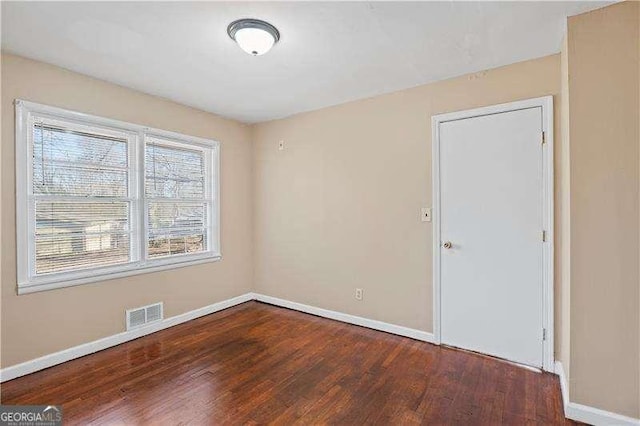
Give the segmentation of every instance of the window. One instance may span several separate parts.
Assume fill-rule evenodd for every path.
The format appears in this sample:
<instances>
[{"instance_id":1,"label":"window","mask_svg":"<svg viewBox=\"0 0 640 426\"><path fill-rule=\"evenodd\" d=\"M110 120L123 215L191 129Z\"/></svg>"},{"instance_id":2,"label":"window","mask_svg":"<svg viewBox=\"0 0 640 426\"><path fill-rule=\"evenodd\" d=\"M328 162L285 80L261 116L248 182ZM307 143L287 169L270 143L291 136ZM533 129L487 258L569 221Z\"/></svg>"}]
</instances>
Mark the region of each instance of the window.
<instances>
[{"instance_id":1,"label":"window","mask_svg":"<svg viewBox=\"0 0 640 426\"><path fill-rule=\"evenodd\" d=\"M16 138L18 269L18 293L24 293L72 285L220 259L218 179L219 144L215 142L16 100Z\"/></svg>"},{"instance_id":2,"label":"window","mask_svg":"<svg viewBox=\"0 0 640 426\"><path fill-rule=\"evenodd\" d=\"M208 237L211 231L208 217L211 217L212 203L210 196L210 189L207 185L210 166L207 161L207 150L177 143L159 138L147 137L145 148L145 209L148 227L147 234L147 255L152 259L207 251L209 246Z\"/></svg>"}]
</instances>

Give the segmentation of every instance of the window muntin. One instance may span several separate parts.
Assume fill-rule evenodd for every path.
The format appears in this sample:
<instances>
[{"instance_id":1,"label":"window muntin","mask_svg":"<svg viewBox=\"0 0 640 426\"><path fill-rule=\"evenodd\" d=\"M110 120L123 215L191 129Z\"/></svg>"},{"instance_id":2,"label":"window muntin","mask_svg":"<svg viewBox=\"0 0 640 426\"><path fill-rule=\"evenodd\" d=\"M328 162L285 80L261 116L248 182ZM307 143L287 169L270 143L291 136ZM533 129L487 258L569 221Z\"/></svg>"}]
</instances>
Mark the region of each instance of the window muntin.
<instances>
[{"instance_id":1,"label":"window muntin","mask_svg":"<svg viewBox=\"0 0 640 426\"><path fill-rule=\"evenodd\" d=\"M219 215L218 194L219 146L216 142L73 112L23 101L16 101L16 138L18 261L18 292L23 293L61 287L219 259Z\"/></svg>"}]
</instances>

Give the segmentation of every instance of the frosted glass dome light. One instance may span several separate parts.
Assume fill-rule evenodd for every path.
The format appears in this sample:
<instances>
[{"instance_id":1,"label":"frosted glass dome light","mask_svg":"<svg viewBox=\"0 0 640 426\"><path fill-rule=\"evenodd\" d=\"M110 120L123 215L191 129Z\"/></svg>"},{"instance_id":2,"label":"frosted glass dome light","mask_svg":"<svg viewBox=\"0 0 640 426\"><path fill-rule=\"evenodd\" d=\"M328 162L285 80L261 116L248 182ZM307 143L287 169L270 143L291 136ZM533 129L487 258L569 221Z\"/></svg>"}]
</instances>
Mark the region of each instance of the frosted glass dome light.
<instances>
[{"instance_id":1,"label":"frosted glass dome light","mask_svg":"<svg viewBox=\"0 0 640 426\"><path fill-rule=\"evenodd\" d=\"M233 22L229 25L227 31L229 35L240 47L244 51L254 56L258 56L267 53L280 38L279 31L272 25L264 21L253 19L242 19Z\"/></svg>"}]
</instances>

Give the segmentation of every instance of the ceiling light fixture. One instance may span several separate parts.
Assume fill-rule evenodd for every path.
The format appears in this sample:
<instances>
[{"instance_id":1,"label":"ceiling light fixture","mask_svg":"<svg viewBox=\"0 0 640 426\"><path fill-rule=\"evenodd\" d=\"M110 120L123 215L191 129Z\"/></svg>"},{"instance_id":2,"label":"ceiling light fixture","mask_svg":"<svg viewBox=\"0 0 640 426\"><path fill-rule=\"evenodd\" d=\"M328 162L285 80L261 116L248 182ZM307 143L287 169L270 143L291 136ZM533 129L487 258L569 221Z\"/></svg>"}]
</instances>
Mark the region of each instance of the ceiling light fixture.
<instances>
[{"instance_id":1,"label":"ceiling light fixture","mask_svg":"<svg viewBox=\"0 0 640 426\"><path fill-rule=\"evenodd\" d=\"M228 35L239 45L242 50L254 56L262 55L268 52L274 44L278 42L280 38L280 34L277 28L265 21L254 19L241 19L233 22L227 28Z\"/></svg>"}]
</instances>

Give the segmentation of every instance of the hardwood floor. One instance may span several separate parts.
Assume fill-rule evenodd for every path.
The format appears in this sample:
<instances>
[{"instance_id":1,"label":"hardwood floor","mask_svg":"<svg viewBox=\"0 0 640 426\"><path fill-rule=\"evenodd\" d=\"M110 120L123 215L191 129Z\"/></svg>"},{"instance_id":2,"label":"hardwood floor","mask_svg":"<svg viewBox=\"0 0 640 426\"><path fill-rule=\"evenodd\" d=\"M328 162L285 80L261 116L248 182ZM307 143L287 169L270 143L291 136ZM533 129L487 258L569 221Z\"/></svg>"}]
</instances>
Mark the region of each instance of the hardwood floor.
<instances>
[{"instance_id":1,"label":"hardwood floor","mask_svg":"<svg viewBox=\"0 0 640 426\"><path fill-rule=\"evenodd\" d=\"M247 303L75 360L2 384L2 404L58 404L63 406L65 424L292 424L487 424L574 424L564 419L558 378L554 375L537 373L493 359L255 302Z\"/></svg>"}]
</instances>

